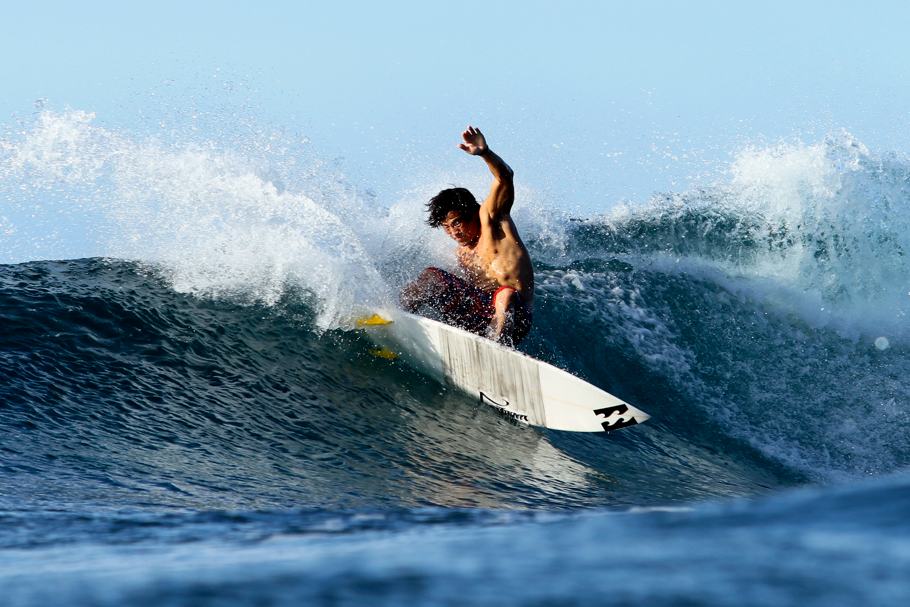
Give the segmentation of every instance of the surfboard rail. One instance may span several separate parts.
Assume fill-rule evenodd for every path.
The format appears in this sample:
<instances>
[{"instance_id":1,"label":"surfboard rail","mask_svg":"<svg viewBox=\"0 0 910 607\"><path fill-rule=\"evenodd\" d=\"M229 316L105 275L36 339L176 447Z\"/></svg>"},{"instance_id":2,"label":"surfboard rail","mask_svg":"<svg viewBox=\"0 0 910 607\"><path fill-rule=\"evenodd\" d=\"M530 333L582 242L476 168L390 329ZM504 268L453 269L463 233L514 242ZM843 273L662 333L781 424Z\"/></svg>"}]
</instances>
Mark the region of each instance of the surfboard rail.
<instances>
[{"instance_id":1,"label":"surfboard rail","mask_svg":"<svg viewBox=\"0 0 910 607\"><path fill-rule=\"evenodd\" d=\"M397 354L405 361L443 382L451 384L517 422L558 430L588 432L608 432L642 423L650 417L647 413L566 371L480 336L437 321L398 310L383 310L356 323L379 346Z\"/></svg>"}]
</instances>

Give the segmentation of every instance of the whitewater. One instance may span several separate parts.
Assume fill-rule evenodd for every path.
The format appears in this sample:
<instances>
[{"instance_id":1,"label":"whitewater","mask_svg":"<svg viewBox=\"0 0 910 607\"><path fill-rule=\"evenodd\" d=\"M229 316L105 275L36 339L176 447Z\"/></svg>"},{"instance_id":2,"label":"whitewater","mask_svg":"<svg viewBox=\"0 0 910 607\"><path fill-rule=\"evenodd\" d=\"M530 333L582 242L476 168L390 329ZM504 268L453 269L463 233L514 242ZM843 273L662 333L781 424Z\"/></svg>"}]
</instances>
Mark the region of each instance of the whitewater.
<instances>
[{"instance_id":1,"label":"whitewater","mask_svg":"<svg viewBox=\"0 0 910 607\"><path fill-rule=\"evenodd\" d=\"M653 415L648 424L600 436L517 427L487 408L397 362L376 358L351 321L367 309L394 304L399 288L426 265L452 266L452 244L423 224L423 202L453 182L483 193L486 174L428 174L423 185L387 201L348 179L304 141L266 130L231 141L142 134L105 126L89 111L43 109L0 131L0 561L0 582L9 605L219 604L235 601L287 604L530 604L805 605L904 604L910 597L910 526L907 521L910 449L910 332L910 160L871 150L844 130L821 140L740 149L718 179L632 203L603 202L598 213L578 214L552 204L517 172L516 222L536 264L535 326L521 350L592 382Z\"/></svg>"}]
</instances>

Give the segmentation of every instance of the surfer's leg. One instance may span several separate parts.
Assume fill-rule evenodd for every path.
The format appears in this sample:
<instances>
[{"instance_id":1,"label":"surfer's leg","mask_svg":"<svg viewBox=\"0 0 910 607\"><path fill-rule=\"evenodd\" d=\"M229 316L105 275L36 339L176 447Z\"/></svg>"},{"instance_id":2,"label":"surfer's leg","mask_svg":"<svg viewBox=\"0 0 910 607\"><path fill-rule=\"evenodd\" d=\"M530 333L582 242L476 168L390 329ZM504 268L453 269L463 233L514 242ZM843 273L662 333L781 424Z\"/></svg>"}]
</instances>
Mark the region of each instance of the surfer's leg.
<instances>
[{"instance_id":1,"label":"surfer's leg","mask_svg":"<svg viewBox=\"0 0 910 607\"><path fill-rule=\"evenodd\" d=\"M439 268L431 267L421 272L417 279L403 289L400 298L402 307L413 313L420 313L428 308L439 316L441 321L475 332L482 332L489 322L491 314L489 295L465 281Z\"/></svg>"},{"instance_id":2,"label":"surfer's leg","mask_svg":"<svg viewBox=\"0 0 910 607\"><path fill-rule=\"evenodd\" d=\"M403 308L410 312L416 312L422 307L428 306L434 309L442 310L448 302L446 296L457 289L457 278L445 271L434 267L429 267L422 271L416 280L405 286L400 295L400 301Z\"/></svg>"},{"instance_id":3,"label":"surfer's leg","mask_svg":"<svg viewBox=\"0 0 910 607\"><path fill-rule=\"evenodd\" d=\"M510 287L501 287L494 293L492 303L494 310L494 315L487 334L490 338L510 347L515 347L526 337L531 327L531 312L520 293Z\"/></svg>"}]
</instances>

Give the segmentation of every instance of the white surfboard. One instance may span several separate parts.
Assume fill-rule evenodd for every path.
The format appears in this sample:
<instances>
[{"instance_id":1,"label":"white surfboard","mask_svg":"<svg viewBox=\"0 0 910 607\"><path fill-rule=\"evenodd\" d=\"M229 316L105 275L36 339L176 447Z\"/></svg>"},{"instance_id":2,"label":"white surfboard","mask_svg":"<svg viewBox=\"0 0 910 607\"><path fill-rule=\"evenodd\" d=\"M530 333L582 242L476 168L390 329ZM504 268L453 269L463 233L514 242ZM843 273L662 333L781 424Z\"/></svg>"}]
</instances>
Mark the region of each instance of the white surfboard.
<instances>
[{"instance_id":1,"label":"white surfboard","mask_svg":"<svg viewBox=\"0 0 910 607\"><path fill-rule=\"evenodd\" d=\"M562 370L472 333L436 321L397 310L387 310L378 315L356 321L381 348L377 355L393 358L398 356L439 380L453 385L518 422L558 430L589 432L611 431L641 423L649 419L649 415L612 395Z\"/></svg>"}]
</instances>

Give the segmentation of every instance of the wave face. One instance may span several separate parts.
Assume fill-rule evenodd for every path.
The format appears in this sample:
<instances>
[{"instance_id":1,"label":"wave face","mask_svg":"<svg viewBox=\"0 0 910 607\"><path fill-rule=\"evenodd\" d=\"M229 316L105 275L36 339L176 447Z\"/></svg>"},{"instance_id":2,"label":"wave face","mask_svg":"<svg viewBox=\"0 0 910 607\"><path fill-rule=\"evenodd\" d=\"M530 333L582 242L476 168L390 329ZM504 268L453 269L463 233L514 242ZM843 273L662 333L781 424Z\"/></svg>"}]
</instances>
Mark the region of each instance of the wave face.
<instances>
[{"instance_id":1,"label":"wave face","mask_svg":"<svg viewBox=\"0 0 910 607\"><path fill-rule=\"evenodd\" d=\"M534 190L520 189L514 217L535 259L537 278L535 326L523 349L608 390L654 416L642 426L599 437L515 427L489 409L397 363L375 358L350 319L373 307L393 302L398 289L424 266L452 264L451 245L421 225L423 202L453 176L428 177L429 186L388 204L349 186L338 172L273 133L231 147L197 142L167 143L98 126L87 112L43 112L25 127L0 139L0 232L6 265L0 266L0 453L0 503L5 510L39 509L34 535L7 548L87 541L96 525L116 544L124 526L142 529L149 515L168 537L232 531L232 514L176 521L177 533L159 512L237 512L239 528L269 528L263 536L325 529L330 512L342 511L345 534L377 529L360 521L382 511L384 531L431 521L482 528L506 509L539 511L670 506L729 496L754 496L809 482L855 483L858 478L895 473L910 462L910 364L907 323L910 286L910 165L898 158L877 156L845 133L819 143L745 150L736 157L724 182L581 219L549 207ZM126 512L80 530L52 513L61 509L73 513ZM851 504L873 499L878 489L858 489ZM756 530L769 531L763 508L755 505ZM519 514L506 525L543 524ZM589 523L567 523L582 536ZM603 533L626 537L605 522ZM905 483L897 476L886 492Z\"/></svg>"},{"instance_id":2,"label":"wave face","mask_svg":"<svg viewBox=\"0 0 910 607\"><path fill-rule=\"evenodd\" d=\"M3 399L8 498L23 488L41 500L183 507L255 508L260 507L411 507L424 506L560 508L609 504L659 503L705 495L749 494L788 476L759 454L716 431L702 430L688 415L670 415L650 431L610 436L551 436L511 426L491 410L400 365L373 358L363 337L350 331L318 331L311 295L290 293L273 307L210 300L177 293L154 270L132 262L91 259L62 262L34 262L4 267L1 296L6 329L2 342ZM616 382L614 388L645 400L649 393L680 402L671 385L654 394L647 386L661 378L634 359L607 365L585 348L586 354L570 360L569 366L603 384L632 373L636 382ZM603 355L610 359L627 358L605 332ZM719 439L738 455L722 465L716 461ZM665 479L659 490L639 486L644 477ZM557 341L566 356L575 342L563 337ZM543 306L559 315L558 301ZM680 471L678 457L689 461Z\"/></svg>"}]
</instances>

